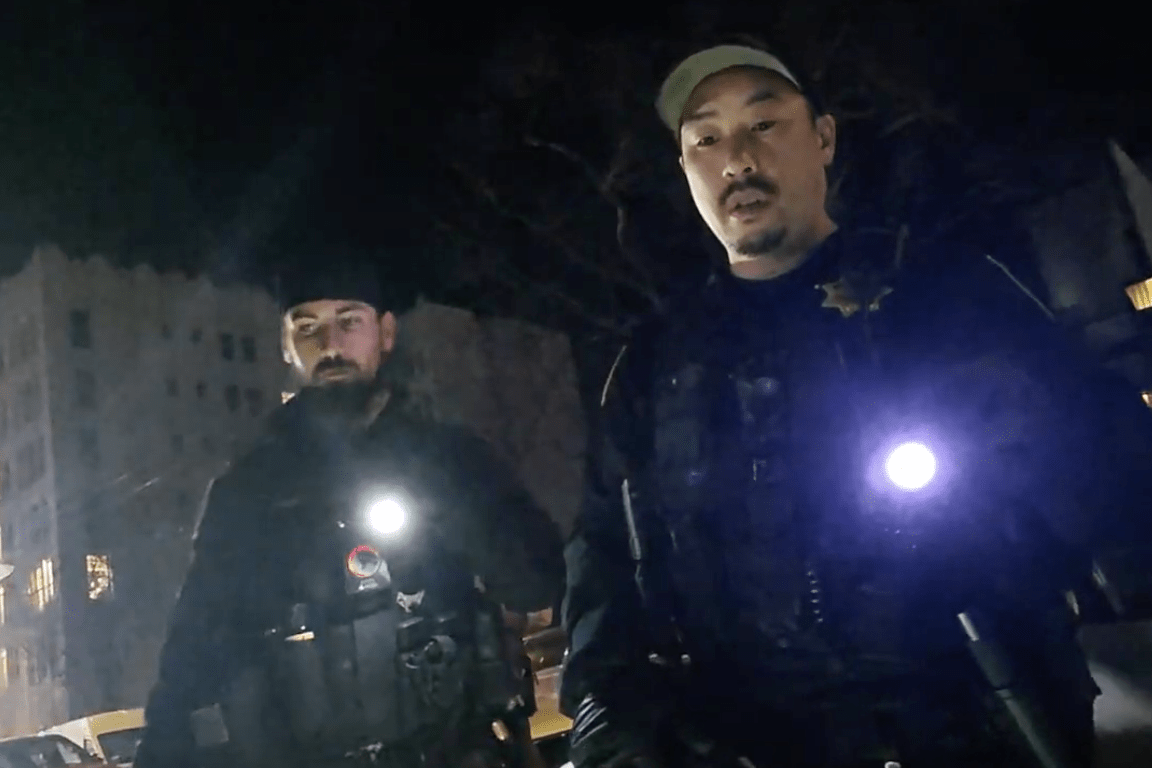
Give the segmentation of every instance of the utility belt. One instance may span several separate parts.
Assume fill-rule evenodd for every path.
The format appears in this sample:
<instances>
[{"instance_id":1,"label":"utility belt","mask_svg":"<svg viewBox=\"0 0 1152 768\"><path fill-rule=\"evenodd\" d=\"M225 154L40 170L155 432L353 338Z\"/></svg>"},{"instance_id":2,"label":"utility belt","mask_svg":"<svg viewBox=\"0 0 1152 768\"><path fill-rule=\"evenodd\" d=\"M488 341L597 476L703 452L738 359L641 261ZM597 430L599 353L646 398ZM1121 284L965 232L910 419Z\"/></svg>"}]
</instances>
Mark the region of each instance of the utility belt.
<instances>
[{"instance_id":1,"label":"utility belt","mask_svg":"<svg viewBox=\"0 0 1152 768\"><path fill-rule=\"evenodd\" d=\"M319 607L306 604L291 605L285 622L262 633L253 662L231 680L217 704L194 711L190 720L202 766L288 766L305 755L316 764L347 759L351 765L370 757L373 764L424 765L453 760L443 753L458 742L464 750L469 742L466 731L490 737L495 719L529 716L534 707L531 676L525 674L524 657L516 658L507 645L500 607L478 598L460 611L424 611L418 602L423 593L376 606L375 610L333 620Z\"/></svg>"}]
</instances>

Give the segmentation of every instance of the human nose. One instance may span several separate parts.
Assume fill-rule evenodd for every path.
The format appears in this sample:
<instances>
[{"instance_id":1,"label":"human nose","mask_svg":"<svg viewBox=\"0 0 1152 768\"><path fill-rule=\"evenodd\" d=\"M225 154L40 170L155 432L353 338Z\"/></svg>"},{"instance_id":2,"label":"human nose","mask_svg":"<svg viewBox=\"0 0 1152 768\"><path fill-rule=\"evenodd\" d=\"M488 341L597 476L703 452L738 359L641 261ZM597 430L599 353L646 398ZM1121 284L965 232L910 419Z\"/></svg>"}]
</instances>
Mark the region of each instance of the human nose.
<instances>
[{"instance_id":1,"label":"human nose","mask_svg":"<svg viewBox=\"0 0 1152 768\"><path fill-rule=\"evenodd\" d=\"M327 323L322 325L318 332L320 349L324 352L332 351L337 348L337 337L338 335L334 324Z\"/></svg>"},{"instance_id":2,"label":"human nose","mask_svg":"<svg viewBox=\"0 0 1152 768\"><path fill-rule=\"evenodd\" d=\"M727 178L733 178L755 174L758 170L758 164L755 154L751 148L750 141L745 137L736 137L731 143L731 148L725 165L724 174Z\"/></svg>"}]
</instances>

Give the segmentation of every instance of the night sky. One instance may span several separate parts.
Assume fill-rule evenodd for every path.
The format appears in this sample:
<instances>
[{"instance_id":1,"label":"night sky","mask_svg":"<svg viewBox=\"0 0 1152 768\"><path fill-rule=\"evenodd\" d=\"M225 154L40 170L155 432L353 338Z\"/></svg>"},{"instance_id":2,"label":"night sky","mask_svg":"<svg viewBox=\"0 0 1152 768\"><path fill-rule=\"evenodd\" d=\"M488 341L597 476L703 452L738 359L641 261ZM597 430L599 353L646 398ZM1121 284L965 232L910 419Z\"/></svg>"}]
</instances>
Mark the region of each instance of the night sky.
<instances>
[{"instance_id":1,"label":"night sky","mask_svg":"<svg viewBox=\"0 0 1152 768\"><path fill-rule=\"evenodd\" d=\"M403 278L434 294L444 268L429 246L433 220L455 220L465 203L444 158L490 155L508 121L482 119L492 82L510 91L541 62L556 68L576 95L520 94L514 108L546 115L535 123L590 157L602 157L619 119L594 72L576 71L577 53L596 40L628 38L642 51L651 42L653 73L672 63L655 60L702 23L760 32L770 4L680 4L642 15L618 3L572 3L565 12L478 4L462 15L436 3L347 1L276 3L260 0L219 6L114 0L57 0L4 11L0 28L0 251L10 272L37 241L54 240L72 254L103 252L123 263L148 263L261 281L292 264L310 264L347 254L381 254ZM1057 12L1051 3L980 2L839 4L855 30L959 111L967 130L1034 153L1033 165L1044 168L1044 147L1116 134L1137 151L1148 149L1147 42L1152 33L1118 5L1080 4ZM572 185L572 177L530 161L508 159L494 171L523 194ZM549 56L532 57L534 29ZM837 3L811 2L835 19ZM675 162L669 146L661 169Z\"/></svg>"}]
</instances>

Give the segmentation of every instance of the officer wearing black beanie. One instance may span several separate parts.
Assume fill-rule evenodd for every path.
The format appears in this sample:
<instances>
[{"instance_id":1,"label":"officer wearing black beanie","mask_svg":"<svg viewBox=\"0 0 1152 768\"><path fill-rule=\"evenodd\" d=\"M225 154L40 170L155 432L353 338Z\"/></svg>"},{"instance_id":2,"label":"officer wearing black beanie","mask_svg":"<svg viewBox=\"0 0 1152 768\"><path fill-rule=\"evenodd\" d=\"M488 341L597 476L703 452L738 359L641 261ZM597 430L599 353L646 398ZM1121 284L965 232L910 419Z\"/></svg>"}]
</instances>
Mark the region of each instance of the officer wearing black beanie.
<instances>
[{"instance_id":1,"label":"officer wearing black beanie","mask_svg":"<svg viewBox=\"0 0 1152 768\"><path fill-rule=\"evenodd\" d=\"M463 429L430 423L405 407L403 394L386 373L395 348L398 315L408 303L369 263L327 267L281 285L283 353L301 384L301 393L272 416L267 436L210 486L196 535L194 558L171 621L157 683L146 709L147 728L136 758L138 768L331 766L388 765L440 768L495 766L523 756L502 753L531 747L523 738L499 743L491 724L500 719L513 734L525 735L532 706L532 681L502 635L501 609L524 614L553 606L561 593L564 569L558 528L486 442Z\"/></svg>"}]
</instances>

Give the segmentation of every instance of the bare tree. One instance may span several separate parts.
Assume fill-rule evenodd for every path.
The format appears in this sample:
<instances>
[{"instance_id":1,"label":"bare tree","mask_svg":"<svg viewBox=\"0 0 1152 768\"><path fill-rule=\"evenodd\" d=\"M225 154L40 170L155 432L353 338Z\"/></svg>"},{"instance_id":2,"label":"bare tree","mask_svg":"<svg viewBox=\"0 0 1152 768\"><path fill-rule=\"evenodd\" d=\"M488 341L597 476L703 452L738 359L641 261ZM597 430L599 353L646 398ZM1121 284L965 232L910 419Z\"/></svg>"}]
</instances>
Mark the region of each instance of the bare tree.
<instances>
[{"instance_id":1,"label":"bare tree","mask_svg":"<svg viewBox=\"0 0 1152 768\"><path fill-rule=\"evenodd\" d=\"M719 13L700 8L683 23L694 30L693 41L607 32L581 41L534 18L509 31L482 64L470 112L449 130L444 186L456 194L436 219L447 249L466 255L450 270L453 283L551 321L618 334L633 315L660 308L679 277L700 268L703 237L675 162L675 152L651 105L664 69L695 46L725 37ZM967 230L986 233L989 210L1015 207L1044 193L1045 179L1030 176L1016 146L992 146L969 127L957 107L941 96L928 75L936 55L934 37L923 32L927 12L893 4L863 9L831 2L793 0L764 10L762 19L743 19L744 27L763 34L740 37L754 44L765 39L794 41L786 56L807 74L840 126L840 159L830 182L842 221L891 235L893 260Z\"/></svg>"}]
</instances>

